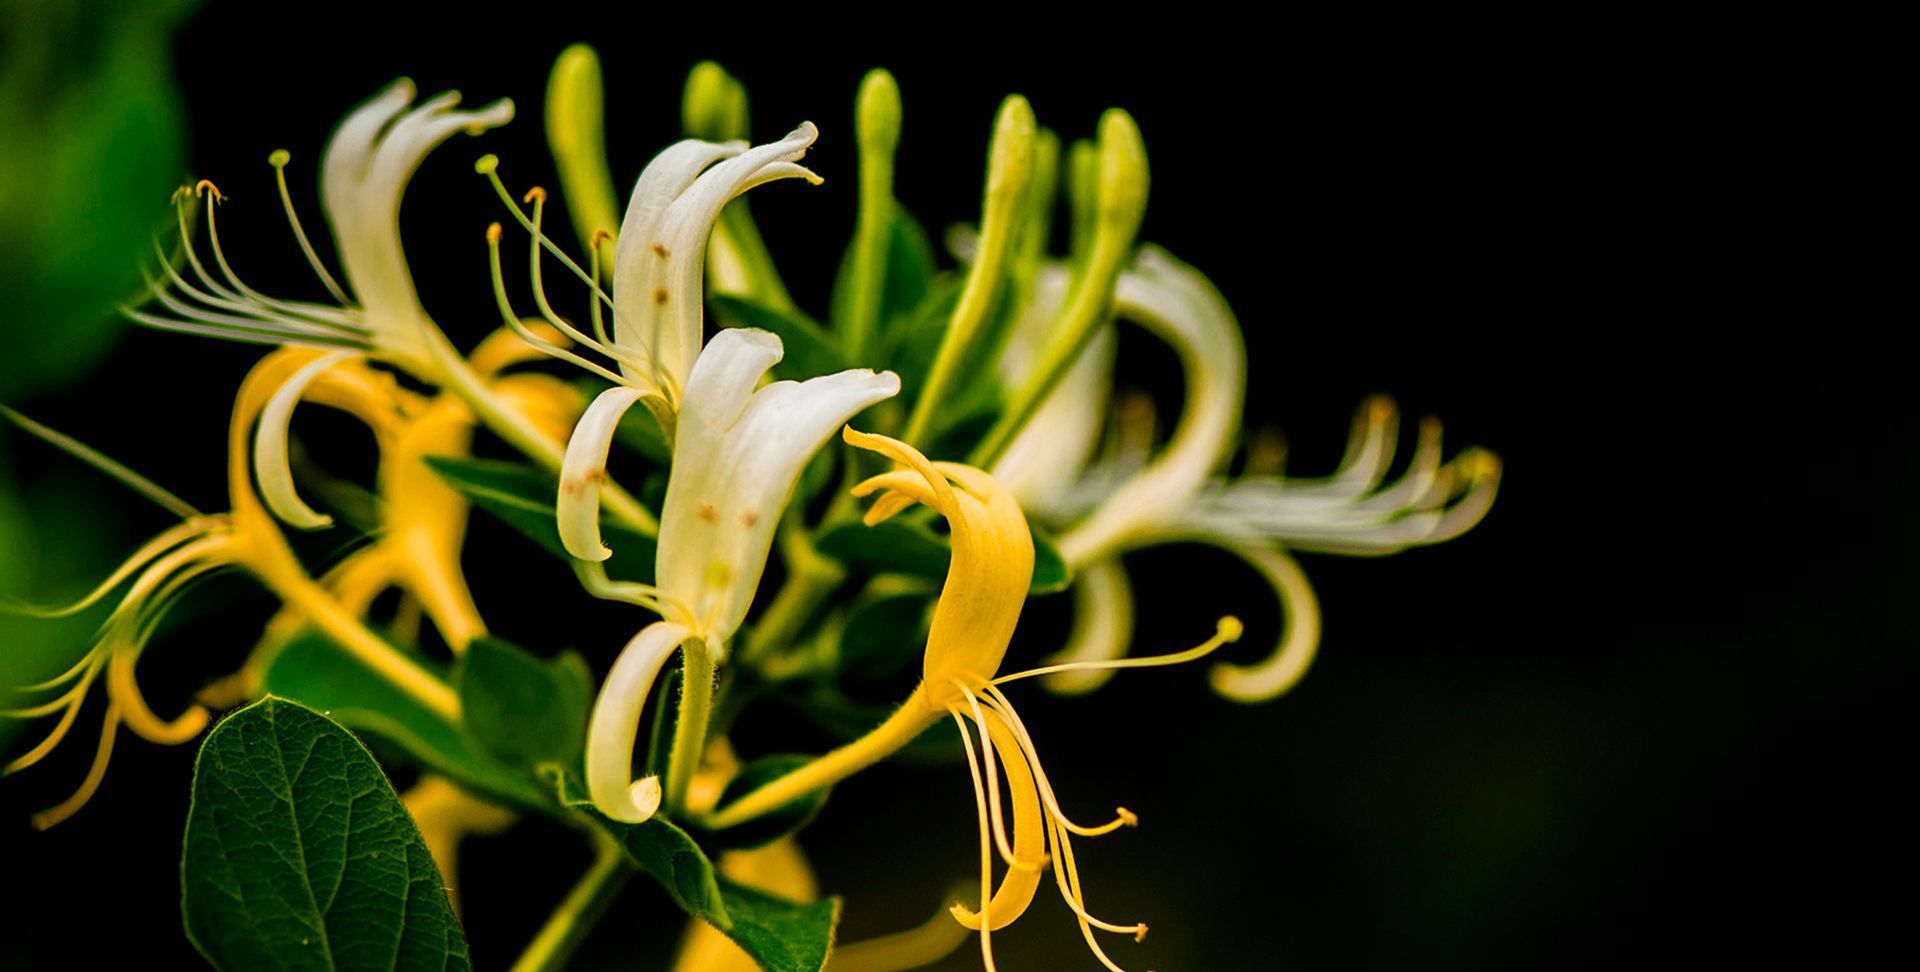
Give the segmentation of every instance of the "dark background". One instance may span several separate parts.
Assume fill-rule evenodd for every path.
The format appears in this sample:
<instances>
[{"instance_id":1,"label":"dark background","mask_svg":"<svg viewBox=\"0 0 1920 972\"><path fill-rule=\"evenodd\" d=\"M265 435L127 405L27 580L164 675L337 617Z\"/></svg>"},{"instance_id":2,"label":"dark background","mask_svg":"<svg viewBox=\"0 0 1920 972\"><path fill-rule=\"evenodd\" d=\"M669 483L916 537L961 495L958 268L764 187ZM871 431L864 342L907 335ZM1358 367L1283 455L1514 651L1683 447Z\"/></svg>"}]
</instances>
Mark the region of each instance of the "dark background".
<instances>
[{"instance_id":1,"label":"dark background","mask_svg":"<svg viewBox=\"0 0 1920 972\"><path fill-rule=\"evenodd\" d=\"M1321 660L1293 694L1251 709L1215 698L1197 667L1129 674L1082 700L1017 693L1071 813L1126 803L1145 819L1140 830L1077 845L1094 910L1154 926L1147 943L1112 946L1130 969L1589 967L1864 955L1899 926L1913 807L1894 782L1912 766L1904 717L1916 628L1908 594L1920 580L1920 474L1909 372L1876 335L1891 321L1862 286L1888 263L1837 219L1874 215L1851 105L1824 92L1871 89L1872 65L1816 66L1797 47L1755 43L1747 25L1367 21L1340 25L1233 21L1189 6L1051 18L1032 8L958 10L944 19L801 11L668 15L657 5L564 16L548 5L505 13L403 14L398 4L331 4L294 14L216 1L190 19L175 48L191 129L190 170L227 190L223 236L254 286L284 294L314 290L285 232L265 156L286 146L309 214L322 143L339 115L395 75L520 105L513 126L436 152L409 192L404 236L427 306L460 343L494 328L480 232L502 214L471 161L497 151L509 185L554 184L539 121L547 67L566 42L590 40L604 58L617 181L677 135L679 88L692 62L713 56L746 81L759 138L812 118L825 133L809 160L828 184L757 191L754 210L797 299L818 311L853 219L851 94L870 65L896 72L906 104L898 195L932 229L976 216L987 130L999 97L1018 90L1063 137L1087 136L1103 107L1126 106L1143 128L1155 179L1144 235L1208 272L1239 313L1251 355L1248 424L1284 427L1299 474L1332 468L1354 404L1376 390L1446 420L1451 443L1491 446L1508 464L1499 503L1466 539L1380 561L1306 556L1327 620ZM177 926L177 857L193 752L124 738L103 790L79 817L42 836L26 829L26 812L63 797L82 772L94 729L83 723L61 756L0 786L0 871L17 897L4 911L0 969L199 962ZM964 773L886 766L846 783L803 839L828 891L846 895L845 941L920 923L977 858ZM137 330L86 381L20 404L217 510L225 413L250 351ZM567 833L530 826L471 846L464 874L467 926L481 968L504 968L586 863ZM618 611L585 614L565 575L532 578L516 539L475 517L476 586L502 634L543 650L575 645L604 666L636 620ZM1133 559L1144 646L1184 647L1230 610L1250 622L1249 656L1276 633L1271 597L1231 559L1203 550L1160 550ZM11 471L26 502L95 512L88 537L41 536L49 576L83 577L165 520L15 436ZM156 702L180 698L243 654L268 607L237 595L147 655ZM661 968L680 927L662 893L637 882L591 942L582 966ZM1064 906L1048 895L996 942L1002 969L1093 968ZM1165 353L1146 339L1123 343L1123 381L1173 397ZM1038 604L1013 657L1037 657L1061 631L1059 605ZM941 968L978 967L971 945Z\"/></svg>"}]
</instances>

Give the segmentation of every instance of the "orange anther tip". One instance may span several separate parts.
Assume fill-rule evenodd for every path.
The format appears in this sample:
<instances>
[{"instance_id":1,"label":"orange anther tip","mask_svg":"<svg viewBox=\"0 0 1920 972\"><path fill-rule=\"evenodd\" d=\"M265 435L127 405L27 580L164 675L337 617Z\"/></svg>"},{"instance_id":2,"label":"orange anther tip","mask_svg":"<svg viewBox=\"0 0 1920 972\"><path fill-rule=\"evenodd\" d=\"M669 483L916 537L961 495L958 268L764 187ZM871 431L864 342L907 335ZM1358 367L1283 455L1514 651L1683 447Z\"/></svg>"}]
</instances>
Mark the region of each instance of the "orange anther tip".
<instances>
[{"instance_id":1,"label":"orange anther tip","mask_svg":"<svg viewBox=\"0 0 1920 972\"><path fill-rule=\"evenodd\" d=\"M523 202L531 203L537 201L544 202L547 197L547 191L542 187L537 185L530 188L523 197Z\"/></svg>"},{"instance_id":2,"label":"orange anther tip","mask_svg":"<svg viewBox=\"0 0 1920 972\"><path fill-rule=\"evenodd\" d=\"M224 201L224 196L214 183L206 179L200 179L194 187L194 194L198 197L203 197L210 192L215 202Z\"/></svg>"},{"instance_id":3,"label":"orange anther tip","mask_svg":"<svg viewBox=\"0 0 1920 972\"><path fill-rule=\"evenodd\" d=\"M486 231L486 236L489 244L498 244L501 239L503 231L501 224L497 222L489 224Z\"/></svg>"}]
</instances>

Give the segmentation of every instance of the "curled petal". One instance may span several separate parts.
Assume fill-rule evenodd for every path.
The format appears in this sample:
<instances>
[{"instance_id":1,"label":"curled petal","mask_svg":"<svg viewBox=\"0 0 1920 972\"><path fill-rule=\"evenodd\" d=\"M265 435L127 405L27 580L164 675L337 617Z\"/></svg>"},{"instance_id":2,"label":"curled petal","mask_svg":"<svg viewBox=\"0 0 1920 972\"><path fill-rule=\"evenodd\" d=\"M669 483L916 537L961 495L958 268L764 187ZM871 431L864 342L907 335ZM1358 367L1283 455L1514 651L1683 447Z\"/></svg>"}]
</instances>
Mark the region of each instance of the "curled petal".
<instances>
[{"instance_id":1,"label":"curled petal","mask_svg":"<svg viewBox=\"0 0 1920 972\"><path fill-rule=\"evenodd\" d=\"M627 823L641 823L651 817L661 802L661 787L656 775L632 781L632 761L640 716L652 686L666 660L693 634L685 627L665 620L644 627L624 648L602 686L590 716L586 747L586 768L589 793L596 807L609 817Z\"/></svg>"},{"instance_id":2,"label":"curled petal","mask_svg":"<svg viewBox=\"0 0 1920 972\"><path fill-rule=\"evenodd\" d=\"M1049 665L1118 659L1124 656L1133 633L1134 605L1131 586L1124 568L1118 561L1110 560L1088 565L1079 571L1074 582L1074 620L1067 644L1061 651L1043 660L1043 664ZM1074 668L1044 676L1043 685L1057 694L1078 695L1094 691L1111 679L1114 670L1106 668Z\"/></svg>"},{"instance_id":3,"label":"curled petal","mask_svg":"<svg viewBox=\"0 0 1920 972\"><path fill-rule=\"evenodd\" d=\"M311 383L330 368L355 356L355 352L337 352L323 355L297 370L277 389L261 411L254 441L253 460L262 501L278 518L299 529L318 529L332 524L332 518L314 510L298 496L294 486L288 443L292 413Z\"/></svg>"},{"instance_id":4,"label":"curled petal","mask_svg":"<svg viewBox=\"0 0 1920 972\"><path fill-rule=\"evenodd\" d=\"M1273 655L1249 666L1218 662L1209 674L1214 689L1223 696L1244 703L1264 702L1288 691L1302 678L1316 655L1321 633L1321 619L1316 594L1295 559L1276 548L1223 542L1220 546L1243 559L1266 579L1278 598L1283 618L1283 630Z\"/></svg>"},{"instance_id":5,"label":"curled petal","mask_svg":"<svg viewBox=\"0 0 1920 972\"><path fill-rule=\"evenodd\" d=\"M601 393L583 413L570 438L563 462L556 508L559 534L565 548L573 557L590 561L605 561L611 553L602 541L599 524L601 488L607 477L606 465L612 439L625 412L648 394L630 387L615 387Z\"/></svg>"}]
</instances>

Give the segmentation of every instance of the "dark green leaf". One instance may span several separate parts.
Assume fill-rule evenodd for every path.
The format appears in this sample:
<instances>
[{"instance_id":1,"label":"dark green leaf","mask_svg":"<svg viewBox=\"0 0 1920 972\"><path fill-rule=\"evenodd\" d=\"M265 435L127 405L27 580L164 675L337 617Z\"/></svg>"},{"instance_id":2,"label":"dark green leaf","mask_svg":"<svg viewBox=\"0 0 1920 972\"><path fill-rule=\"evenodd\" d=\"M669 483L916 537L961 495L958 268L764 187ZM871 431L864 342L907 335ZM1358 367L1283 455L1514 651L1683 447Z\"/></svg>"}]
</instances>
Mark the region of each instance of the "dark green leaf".
<instances>
[{"instance_id":1,"label":"dark green leaf","mask_svg":"<svg viewBox=\"0 0 1920 972\"><path fill-rule=\"evenodd\" d=\"M856 606L849 614L839 638L838 667L846 676L865 681L879 680L896 673L923 652L926 641L929 608L935 596L929 589L873 597Z\"/></svg>"},{"instance_id":2,"label":"dark green leaf","mask_svg":"<svg viewBox=\"0 0 1920 972\"><path fill-rule=\"evenodd\" d=\"M447 482L479 508L493 514L567 563L573 562L559 540L555 508L557 486L553 480L529 466L502 461L428 456L426 462ZM655 539L613 521L602 520L602 533L613 554L605 564L607 573L622 580L650 583L654 580Z\"/></svg>"},{"instance_id":3,"label":"dark green leaf","mask_svg":"<svg viewBox=\"0 0 1920 972\"><path fill-rule=\"evenodd\" d=\"M825 965L841 910L841 900L836 897L809 904L794 903L722 878L720 887L734 921L729 936L770 972L819 972Z\"/></svg>"},{"instance_id":4,"label":"dark green leaf","mask_svg":"<svg viewBox=\"0 0 1920 972\"><path fill-rule=\"evenodd\" d=\"M221 970L469 970L468 947L428 848L372 756L350 733L325 717L288 700L269 697L225 719L205 740L198 759L182 857L182 910L188 936L212 965Z\"/></svg>"},{"instance_id":5,"label":"dark green leaf","mask_svg":"<svg viewBox=\"0 0 1920 972\"><path fill-rule=\"evenodd\" d=\"M944 579L952 555L947 540L924 527L894 518L870 527L860 523L843 524L825 531L816 539L816 547L823 554L869 571L899 573L936 580ZM1034 532L1035 565L1030 588L1033 593L1050 593L1063 589L1072 581L1068 568L1058 551L1046 537Z\"/></svg>"},{"instance_id":6,"label":"dark green leaf","mask_svg":"<svg viewBox=\"0 0 1920 972\"><path fill-rule=\"evenodd\" d=\"M894 519L870 527L857 522L834 527L817 536L816 547L820 552L850 565L874 572L896 572L938 580L945 577L951 554L945 540L922 526Z\"/></svg>"},{"instance_id":7,"label":"dark green leaf","mask_svg":"<svg viewBox=\"0 0 1920 972\"><path fill-rule=\"evenodd\" d=\"M880 319L884 327L912 312L925 298L938 270L932 246L923 227L914 217L896 203L885 278Z\"/></svg>"},{"instance_id":8,"label":"dark green leaf","mask_svg":"<svg viewBox=\"0 0 1920 972\"><path fill-rule=\"evenodd\" d=\"M551 803L537 781L479 751L462 731L393 686L317 632L306 630L292 636L276 651L264 677L266 691L304 703L346 725L386 740L414 759L482 793L490 794L534 809Z\"/></svg>"},{"instance_id":9,"label":"dark green leaf","mask_svg":"<svg viewBox=\"0 0 1920 972\"><path fill-rule=\"evenodd\" d=\"M508 764L531 767L547 761L573 767L580 758L593 691L590 671L580 656L570 651L548 661L503 640L483 635L470 643L459 667L458 684L467 731L480 750Z\"/></svg>"},{"instance_id":10,"label":"dark green leaf","mask_svg":"<svg viewBox=\"0 0 1920 972\"><path fill-rule=\"evenodd\" d=\"M659 814L638 826L611 821L593 808L578 780L569 774L549 771L562 803L571 807L619 842L635 865L655 878L684 909L722 931L761 965L772 972L819 972L824 967L842 905L837 897L808 905L790 902L721 878L701 847L684 831Z\"/></svg>"},{"instance_id":11,"label":"dark green leaf","mask_svg":"<svg viewBox=\"0 0 1920 972\"><path fill-rule=\"evenodd\" d=\"M824 805L830 791L822 788L742 825L712 834L712 841L716 846L728 848L749 848L760 847L804 828L819 812ZM728 783L715 806L717 811L754 790L811 762L814 756L783 754L763 757L747 764Z\"/></svg>"},{"instance_id":12,"label":"dark green leaf","mask_svg":"<svg viewBox=\"0 0 1920 972\"><path fill-rule=\"evenodd\" d=\"M740 295L712 294L710 298L722 320L729 326L760 328L772 332L782 340L784 358L772 369L777 377L800 380L837 372L851 367L832 344L821 326L797 310L788 310L756 302Z\"/></svg>"},{"instance_id":13,"label":"dark green leaf","mask_svg":"<svg viewBox=\"0 0 1920 972\"><path fill-rule=\"evenodd\" d=\"M657 418L650 409L642 407L628 409L621 419L616 429L616 438L621 444L638 452L650 461L664 466L671 462L671 448Z\"/></svg>"}]
</instances>

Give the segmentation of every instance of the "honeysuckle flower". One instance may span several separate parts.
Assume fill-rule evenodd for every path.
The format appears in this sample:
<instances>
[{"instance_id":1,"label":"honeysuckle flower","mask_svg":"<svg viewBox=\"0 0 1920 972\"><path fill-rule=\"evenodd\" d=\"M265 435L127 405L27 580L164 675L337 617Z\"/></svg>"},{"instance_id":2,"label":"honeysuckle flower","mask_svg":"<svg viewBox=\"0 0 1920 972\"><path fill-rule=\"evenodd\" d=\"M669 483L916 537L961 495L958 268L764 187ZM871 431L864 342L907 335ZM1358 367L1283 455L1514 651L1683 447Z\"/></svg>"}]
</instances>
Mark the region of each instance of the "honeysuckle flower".
<instances>
[{"instance_id":1,"label":"honeysuckle flower","mask_svg":"<svg viewBox=\"0 0 1920 972\"><path fill-rule=\"evenodd\" d=\"M1166 446L1148 457L1128 448L1103 463L1086 463L1097 443L1110 384L1110 355L1096 342L1078 362L995 466L995 473L1016 486L1022 501L1059 528L1058 547L1077 573L1075 627L1060 661L1119 657L1131 633L1131 592L1117 557L1131 550L1169 542L1200 542L1220 547L1243 559L1272 586L1287 618L1279 643L1268 659L1251 665L1217 664L1211 678L1217 691L1249 703L1279 695L1299 679L1316 649L1321 622L1312 589L1288 550L1374 556L1453 539L1477 524L1491 505L1499 478L1499 462L1485 450L1470 449L1443 464L1440 423L1424 421L1413 457L1398 481L1386 484L1396 441L1397 411L1387 398L1364 403L1345 457L1333 476L1320 481L1261 474L1226 480L1221 474L1236 448L1246 380L1246 354L1238 323L1226 301L1201 273L1154 246L1145 246L1116 285L1115 313L1148 329L1172 348L1182 363L1187 402ZM1091 668L1063 673L1046 683L1059 692L1087 691L1103 683L1109 673ZM1056 293L1043 286L1020 322L1024 331L1049 316L1044 304ZM1017 331L1002 359L1002 369L1019 374L1026 340Z\"/></svg>"},{"instance_id":2,"label":"honeysuckle flower","mask_svg":"<svg viewBox=\"0 0 1920 972\"><path fill-rule=\"evenodd\" d=\"M1095 917L1086 906L1070 836L1098 837L1138 821L1122 807L1113 820L1097 826L1080 825L1063 814L1030 735L1001 684L1063 670L1165 666L1201 657L1240 635L1238 620L1223 618L1215 636L1196 648L1167 656L1074 663L1003 675L998 673L1027 594L1033 567L1032 537L1024 515L1013 495L986 472L959 463L934 463L904 442L848 429L843 434L848 443L879 453L900 466L854 486L854 496L880 495L864 519L872 525L920 502L949 521L952 549L951 566L932 616L920 683L896 712L867 735L724 806L705 820L715 830L745 822L884 759L944 717L952 719L960 732L974 782L979 830L981 904L977 910L956 903L949 911L955 921L979 933L986 968L995 969L991 935L1017 919L1029 906L1049 862L1061 897L1074 912L1090 950L1107 967L1119 970L1096 941L1095 930L1144 936L1145 924L1118 924ZM996 888L994 878L996 850L1006 869Z\"/></svg>"},{"instance_id":3,"label":"honeysuckle flower","mask_svg":"<svg viewBox=\"0 0 1920 972\"><path fill-rule=\"evenodd\" d=\"M624 585L632 598L659 610L663 619L640 631L619 657L600 692L588 727L588 789L599 810L616 819L635 823L650 818L661 802L660 782L653 777L631 781L632 751L642 706L659 669L676 650L689 645L704 655L719 655L744 620L770 552L774 532L804 466L838 427L860 411L899 392L897 375L854 369L801 382L779 381L755 388L783 353L779 339L765 330L738 328L720 332L691 367L681 404L658 540L656 586ZM599 536L597 486L620 414L644 393L622 386L602 394L582 417L570 444L558 502L559 529L569 552L591 562L609 555ZM676 763L676 771L691 774L698 751Z\"/></svg>"},{"instance_id":4,"label":"honeysuckle flower","mask_svg":"<svg viewBox=\"0 0 1920 972\"><path fill-rule=\"evenodd\" d=\"M34 703L1 711L0 716L29 719L60 715L47 737L0 770L0 776L26 769L47 757L69 733L93 685L104 678L108 702L94 762L78 790L67 800L34 816L35 825L44 829L66 819L89 801L103 779L121 724L148 741L171 745L191 740L209 723L206 707L193 703L172 719L161 717L147 703L134 671L159 621L193 582L215 572L235 568L245 570L288 604L295 606L348 653L429 708L451 718L459 715L458 697L447 686L372 633L308 576L253 489L247 460L250 432L278 389L322 357L307 349L284 349L267 356L250 371L238 394L228 431L229 512L205 514L146 479L74 441L9 412L9 417L31 432L120 479L182 518L145 544L92 591L73 603L54 608L14 608L43 616L72 615L95 605L125 587L95 643L67 670L45 681L16 689L31 696L58 693ZM331 397L377 415L352 383L323 383Z\"/></svg>"}]
</instances>

